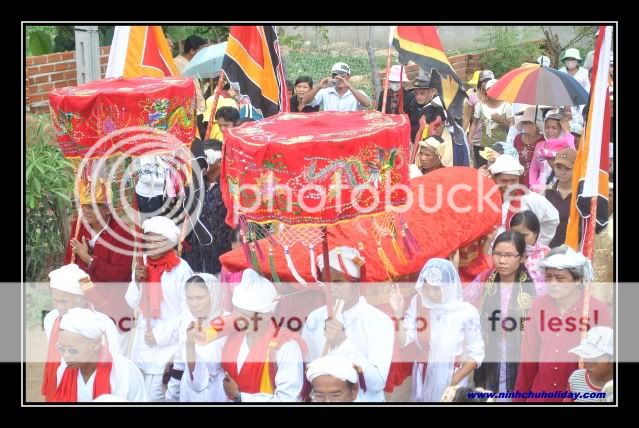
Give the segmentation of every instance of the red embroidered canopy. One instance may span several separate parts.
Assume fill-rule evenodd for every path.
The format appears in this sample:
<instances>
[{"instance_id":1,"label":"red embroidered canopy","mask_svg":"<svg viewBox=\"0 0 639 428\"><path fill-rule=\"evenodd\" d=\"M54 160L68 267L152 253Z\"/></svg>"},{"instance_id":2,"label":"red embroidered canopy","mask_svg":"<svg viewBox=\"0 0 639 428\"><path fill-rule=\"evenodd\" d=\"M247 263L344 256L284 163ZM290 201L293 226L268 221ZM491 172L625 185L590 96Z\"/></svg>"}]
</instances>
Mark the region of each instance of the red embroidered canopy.
<instances>
[{"instance_id":1,"label":"red embroidered canopy","mask_svg":"<svg viewBox=\"0 0 639 428\"><path fill-rule=\"evenodd\" d=\"M406 203L407 192L392 188L401 184L408 185L408 146L410 138L410 125L405 115L383 115L378 112L320 112L316 113L282 113L263 120L247 123L225 133L222 173L222 191L225 204L228 208L227 223L235 227L233 206L250 222L261 223L275 220L290 225L331 225L363 215L383 214L386 205L400 206Z\"/></svg>"},{"instance_id":2,"label":"red embroidered canopy","mask_svg":"<svg viewBox=\"0 0 639 428\"><path fill-rule=\"evenodd\" d=\"M100 158L122 153L138 156L152 152L174 150L182 144L190 144L194 138L196 126L195 113L195 88L192 79L139 77L141 78L114 78L95 81L75 87L67 87L53 90L49 94L51 116L58 142L65 157L70 158L84 157L89 153L89 158ZM100 145L90 149L104 137L108 137ZM130 139L118 147L116 145L126 139ZM140 146L145 143L157 143L144 146Z\"/></svg>"}]
</instances>

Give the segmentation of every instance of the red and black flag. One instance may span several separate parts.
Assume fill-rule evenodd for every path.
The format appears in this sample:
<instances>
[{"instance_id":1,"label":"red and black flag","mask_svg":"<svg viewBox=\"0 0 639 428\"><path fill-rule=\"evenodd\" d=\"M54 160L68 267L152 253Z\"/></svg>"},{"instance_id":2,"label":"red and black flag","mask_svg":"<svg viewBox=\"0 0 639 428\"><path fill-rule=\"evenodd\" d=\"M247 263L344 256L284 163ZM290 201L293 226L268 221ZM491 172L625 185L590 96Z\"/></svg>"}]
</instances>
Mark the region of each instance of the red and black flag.
<instances>
[{"instance_id":1,"label":"red and black flag","mask_svg":"<svg viewBox=\"0 0 639 428\"><path fill-rule=\"evenodd\" d=\"M238 87L241 96L248 96L252 106L266 118L282 111L289 111L289 100L276 30L274 26L231 26L226 52L222 66L227 78L232 85Z\"/></svg>"},{"instance_id":2,"label":"red and black flag","mask_svg":"<svg viewBox=\"0 0 639 428\"><path fill-rule=\"evenodd\" d=\"M429 76L432 87L436 87L441 100L448 115L460 119L463 113L463 101L466 96L463 83L451 65L445 53L435 26L397 26L392 29L392 45L399 53L399 63L406 65L410 61L416 63L425 74Z\"/></svg>"}]
</instances>

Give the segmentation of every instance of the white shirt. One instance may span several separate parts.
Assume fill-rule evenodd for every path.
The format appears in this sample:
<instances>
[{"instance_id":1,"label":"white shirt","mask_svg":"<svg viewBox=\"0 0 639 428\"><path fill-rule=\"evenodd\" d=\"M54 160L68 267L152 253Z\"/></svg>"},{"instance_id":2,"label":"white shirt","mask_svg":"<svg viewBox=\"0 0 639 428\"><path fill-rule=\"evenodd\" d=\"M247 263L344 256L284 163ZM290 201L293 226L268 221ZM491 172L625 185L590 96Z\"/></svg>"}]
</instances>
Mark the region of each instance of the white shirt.
<instances>
[{"instance_id":1,"label":"white shirt","mask_svg":"<svg viewBox=\"0 0 639 428\"><path fill-rule=\"evenodd\" d=\"M259 393L241 393L241 402L293 402L300 401L303 386L304 374L303 356L299 345L295 340L290 340L282 345L275 353L275 357L277 369L273 394ZM239 373L250 351L245 335L238 354L237 367Z\"/></svg>"},{"instance_id":2,"label":"white shirt","mask_svg":"<svg viewBox=\"0 0 639 428\"><path fill-rule=\"evenodd\" d=\"M231 402L226 395L223 387L224 371L221 365L222 359L222 350L226 342L226 337L215 340L203 346L195 344L195 366L192 379L188 369L186 353L186 333L189 323L195 319L189 314L183 314L178 333L179 339L178 348L173 361L173 369L184 371L181 380L170 378L166 394L166 401L195 402Z\"/></svg>"},{"instance_id":3,"label":"white shirt","mask_svg":"<svg viewBox=\"0 0 639 428\"><path fill-rule=\"evenodd\" d=\"M362 368L367 391L365 393L360 386L356 402L385 402L384 389L392 358L394 341L394 332L393 321L383 312L367 303L366 299L360 296L359 301L351 308L345 311L336 319L343 324L347 338L339 347L330 350L328 355L337 355L352 360L354 364ZM325 322L327 318L327 307L323 306L310 313L303 328L302 336L309 348L306 360L309 363L322 356L326 341L324 333Z\"/></svg>"},{"instance_id":4,"label":"white shirt","mask_svg":"<svg viewBox=\"0 0 639 428\"><path fill-rule=\"evenodd\" d=\"M571 77L575 78L586 91L590 92L590 86L589 73L587 69L583 67L579 67L575 75ZM569 74L566 67L562 67L559 71Z\"/></svg>"},{"instance_id":5,"label":"white shirt","mask_svg":"<svg viewBox=\"0 0 639 428\"><path fill-rule=\"evenodd\" d=\"M363 110L364 108L357 100L351 91L347 90L341 98L334 87L327 87L319 90L314 99L309 105L315 107L321 104L323 111L338 111L343 112ZM368 97L361 89L359 92L368 98Z\"/></svg>"},{"instance_id":6,"label":"white shirt","mask_svg":"<svg viewBox=\"0 0 639 428\"><path fill-rule=\"evenodd\" d=\"M108 341L110 353L114 353L123 354L120 349L120 335L113 320L106 315L100 312L94 311L94 312L101 320L105 329L105 334ZM55 321L59 315L58 309L52 309L45 317L43 322L47 341L50 340L52 328Z\"/></svg>"},{"instance_id":7,"label":"white shirt","mask_svg":"<svg viewBox=\"0 0 639 428\"><path fill-rule=\"evenodd\" d=\"M474 118L481 120L487 136L491 137L493 129L500 125L496 122L492 120L492 115L495 114L504 115L507 119L513 116L512 104L503 101L498 107L492 108L481 102L477 102L474 107Z\"/></svg>"},{"instance_id":8,"label":"white shirt","mask_svg":"<svg viewBox=\"0 0 639 428\"><path fill-rule=\"evenodd\" d=\"M157 345L153 347L149 347L144 340L146 329L146 321L141 311L137 315L136 331L131 356L132 361L146 374L157 375L163 374L165 366L172 358L177 348L178 340L178 330L181 319L181 313L187 310L184 287L187 280L192 276L193 272L187 262L181 259L179 264L170 272L163 272L161 279L162 292L161 313L161 318L151 320L151 326ZM125 298L130 307L136 311L140 308L142 293L133 280L129 285ZM135 274L135 268L132 274L133 279ZM143 259L146 261L146 254Z\"/></svg>"},{"instance_id":9,"label":"white shirt","mask_svg":"<svg viewBox=\"0 0 639 428\"><path fill-rule=\"evenodd\" d=\"M521 198L521 206L520 211L530 210L534 212L540 223L540 232L538 242L542 245L548 245L553 238L560 221L559 214L556 208L543 196L534 192L530 191ZM503 202L502 211L502 225L498 230L496 237L505 230L505 223L510 205L510 200Z\"/></svg>"},{"instance_id":10,"label":"white shirt","mask_svg":"<svg viewBox=\"0 0 639 428\"><path fill-rule=\"evenodd\" d=\"M110 375L111 394L123 401L138 402L144 402L148 401L148 397L144 383L144 380L138 368L129 360L117 354L112 354L113 363ZM93 395L93 390L96 372L94 372L86 383L81 373L78 373L77 380L77 402L90 402L94 400ZM66 368L66 364L61 364L57 371L57 385L59 386Z\"/></svg>"},{"instance_id":11,"label":"white shirt","mask_svg":"<svg viewBox=\"0 0 639 428\"><path fill-rule=\"evenodd\" d=\"M168 166L157 156L144 156L139 158L139 170L140 174L136 186L136 193L141 196L149 198L162 195L164 194L166 173Z\"/></svg>"}]
</instances>

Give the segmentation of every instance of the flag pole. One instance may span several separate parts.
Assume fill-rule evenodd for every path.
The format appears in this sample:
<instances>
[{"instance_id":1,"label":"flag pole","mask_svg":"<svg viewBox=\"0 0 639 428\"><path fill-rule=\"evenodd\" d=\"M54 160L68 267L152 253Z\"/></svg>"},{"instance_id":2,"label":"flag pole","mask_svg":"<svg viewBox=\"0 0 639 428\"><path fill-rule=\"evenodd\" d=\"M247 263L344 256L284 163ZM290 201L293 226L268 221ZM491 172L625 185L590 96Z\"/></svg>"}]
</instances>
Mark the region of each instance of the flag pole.
<instances>
[{"instance_id":1,"label":"flag pole","mask_svg":"<svg viewBox=\"0 0 639 428\"><path fill-rule=\"evenodd\" d=\"M387 55L386 71L383 92L382 112L384 115L386 111L387 97L388 88L389 78L388 80L391 58L392 40L393 32L393 28L391 25L389 33L389 43Z\"/></svg>"},{"instance_id":2,"label":"flag pole","mask_svg":"<svg viewBox=\"0 0 639 428\"><path fill-rule=\"evenodd\" d=\"M212 107L204 139L207 140L209 139L212 126L214 120L220 92L223 85L224 75L224 71L220 69L220 74L217 86L215 90L214 98Z\"/></svg>"}]
</instances>

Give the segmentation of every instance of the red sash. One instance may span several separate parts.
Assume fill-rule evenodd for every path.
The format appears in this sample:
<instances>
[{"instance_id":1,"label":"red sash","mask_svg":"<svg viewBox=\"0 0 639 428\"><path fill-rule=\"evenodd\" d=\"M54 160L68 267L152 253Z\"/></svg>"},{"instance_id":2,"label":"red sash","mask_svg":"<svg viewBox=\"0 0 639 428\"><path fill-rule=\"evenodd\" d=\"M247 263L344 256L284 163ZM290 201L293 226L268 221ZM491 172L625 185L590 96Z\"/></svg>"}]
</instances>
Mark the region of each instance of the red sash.
<instances>
[{"instance_id":1,"label":"red sash","mask_svg":"<svg viewBox=\"0 0 639 428\"><path fill-rule=\"evenodd\" d=\"M59 333L59 327L61 320L61 316L58 316L54 322L48 344L47 358L44 367L43 382L42 380L41 393L47 402L52 401L57 388L57 371L60 365L61 356L56 347Z\"/></svg>"},{"instance_id":2,"label":"red sash","mask_svg":"<svg viewBox=\"0 0 639 428\"><path fill-rule=\"evenodd\" d=\"M103 394L111 394L110 376L112 368L112 357L108 349L107 345L103 345L100 351L99 360L96 366L95 378L93 388L93 400ZM60 383L52 400L50 401L59 402L77 402L77 382L79 368L66 367Z\"/></svg>"},{"instance_id":3,"label":"red sash","mask_svg":"<svg viewBox=\"0 0 639 428\"><path fill-rule=\"evenodd\" d=\"M180 259L174 250L168 252L159 259L155 259L147 258L147 279L142 290L148 295L148 299L144 296L141 303L141 309L145 319L159 318L161 314L161 304L163 296L162 292L161 277L164 272L170 272L180 263Z\"/></svg>"}]
</instances>

